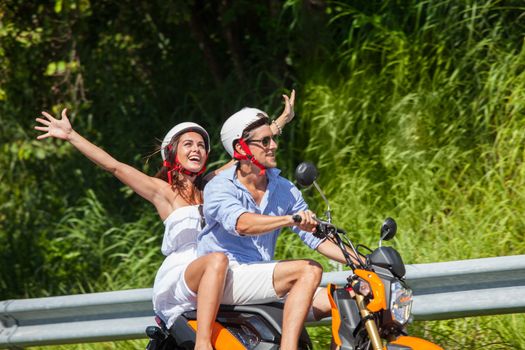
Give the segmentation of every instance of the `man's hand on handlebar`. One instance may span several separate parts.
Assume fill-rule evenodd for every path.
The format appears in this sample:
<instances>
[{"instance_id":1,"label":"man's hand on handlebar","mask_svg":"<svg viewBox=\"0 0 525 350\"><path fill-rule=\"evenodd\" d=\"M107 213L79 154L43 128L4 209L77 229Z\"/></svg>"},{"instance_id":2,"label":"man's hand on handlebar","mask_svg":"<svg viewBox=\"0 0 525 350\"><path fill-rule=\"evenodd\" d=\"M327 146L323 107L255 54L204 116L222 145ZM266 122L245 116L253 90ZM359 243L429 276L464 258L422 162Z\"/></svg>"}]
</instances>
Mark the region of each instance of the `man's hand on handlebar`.
<instances>
[{"instance_id":1,"label":"man's hand on handlebar","mask_svg":"<svg viewBox=\"0 0 525 350\"><path fill-rule=\"evenodd\" d=\"M309 210L305 210L307 211L302 211L298 212L292 216L292 220L294 221L294 226L296 226L300 229L304 231L311 232L315 232L317 224L317 222L315 218L315 214L311 211Z\"/></svg>"}]
</instances>

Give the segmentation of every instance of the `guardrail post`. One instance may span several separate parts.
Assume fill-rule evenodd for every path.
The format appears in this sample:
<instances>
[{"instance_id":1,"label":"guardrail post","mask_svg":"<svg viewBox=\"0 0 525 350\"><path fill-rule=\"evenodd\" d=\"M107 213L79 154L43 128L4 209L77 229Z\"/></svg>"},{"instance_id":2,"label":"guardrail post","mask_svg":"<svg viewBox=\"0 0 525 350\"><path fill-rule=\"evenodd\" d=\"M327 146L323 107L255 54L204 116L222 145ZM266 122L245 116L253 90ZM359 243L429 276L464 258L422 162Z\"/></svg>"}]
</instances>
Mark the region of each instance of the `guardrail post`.
<instances>
[{"instance_id":1,"label":"guardrail post","mask_svg":"<svg viewBox=\"0 0 525 350\"><path fill-rule=\"evenodd\" d=\"M15 345L10 345L10 338L16 331L18 327L18 321L6 312L7 306L11 301L9 300L6 301L0 302L0 347L3 344L7 345L7 349L14 350L19 350L24 349Z\"/></svg>"}]
</instances>

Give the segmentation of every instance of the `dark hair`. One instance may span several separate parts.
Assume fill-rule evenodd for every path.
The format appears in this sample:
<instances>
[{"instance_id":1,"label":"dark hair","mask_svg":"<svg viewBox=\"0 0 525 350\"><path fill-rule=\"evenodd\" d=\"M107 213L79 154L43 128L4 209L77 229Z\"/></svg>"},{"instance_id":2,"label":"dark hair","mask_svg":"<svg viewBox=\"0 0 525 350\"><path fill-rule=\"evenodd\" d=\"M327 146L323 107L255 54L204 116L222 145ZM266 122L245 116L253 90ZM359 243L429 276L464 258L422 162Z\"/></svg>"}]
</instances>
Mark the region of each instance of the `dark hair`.
<instances>
[{"instance_id":1,"label":"dark hair","mask_svg":"<svg viewBox=\"0 0 525 350\"><path fill-rule=\"evenodd\" d=\"M243 131L241 137L245 140L249 139L251 131L255 130L256 129L261 126L270 124L270 120L269 119L266 115L260 113L256 115L261 117L257 120L248 125ZM235 149L236 144L238 143L238 139L233 141L233 148Z\"/></svg>"},{"instance_id":2,"label":"dark hair","mask_svg":"<svg viewBox=\"0 0 525 350\"><path fill-rule=\"evenodd\" d=\"M183 180L183 175L177 172L172 172L172 182L171 187L173 191L178 193L182 198L192 205L201 204L203 200L202 193L204 183L203 178L203 174L197 176L191 188L187 188L187 184ZM174 136L167 147L169 149L166 153L166 161L174 165L176 158L177 150L180 138L184 133ZM155 177L168 182L168 167L163 166L155 175Z\"/></svg>"}]
</instances>

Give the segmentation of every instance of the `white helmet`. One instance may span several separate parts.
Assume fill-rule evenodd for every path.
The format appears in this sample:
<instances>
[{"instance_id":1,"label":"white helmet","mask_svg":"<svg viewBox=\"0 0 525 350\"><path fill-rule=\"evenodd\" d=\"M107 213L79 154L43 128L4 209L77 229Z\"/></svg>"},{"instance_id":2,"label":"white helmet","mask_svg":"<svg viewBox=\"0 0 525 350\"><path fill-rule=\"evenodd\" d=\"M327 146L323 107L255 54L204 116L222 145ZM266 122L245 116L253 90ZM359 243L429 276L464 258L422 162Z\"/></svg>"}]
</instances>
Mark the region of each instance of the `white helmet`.
<instances>
[{"instance_id":1,"label":"white helmet","mask_svg":"<svg viewBox=\"0 0 525 350\"><path fill-rule=\"evenodd\" d=\"M167 147L175 136L191 131L199 133L203 137L205 144L207 154L210 152L210 140L209 136L207 132L204 128L197 124L192 122L184 122L176 125L167 133L162 142L161 147L161 155L164 162L168 156Z\"/></svg>"},{"instance_id":2,"label":"white helmet","mask_svg":"<svg viewBox=\"0 0 525 350\"><path fill-rule=\"evenodd\" d=\"M233 157L234 153L233 142L238 139L241 138L242 134L247 127L256 121L262 118L269 118L266 113L258 109L245 107L228 118L222 127L220 135L221 135L221 142L228 153Z\"/></svg>"}]
</instances>

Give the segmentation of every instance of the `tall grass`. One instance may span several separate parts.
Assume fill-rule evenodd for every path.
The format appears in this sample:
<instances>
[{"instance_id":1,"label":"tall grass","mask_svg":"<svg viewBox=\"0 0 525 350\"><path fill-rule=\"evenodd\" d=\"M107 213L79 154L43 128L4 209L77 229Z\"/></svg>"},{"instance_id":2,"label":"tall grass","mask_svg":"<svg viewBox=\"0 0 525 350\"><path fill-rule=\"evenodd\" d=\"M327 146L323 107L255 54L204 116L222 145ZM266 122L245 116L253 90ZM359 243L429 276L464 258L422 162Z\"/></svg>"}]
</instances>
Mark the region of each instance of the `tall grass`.
<instances>
[{"instance_id":1,"label":"tall grass","mask_svg":"<svg viewBox=\"0 0 525 350\"><path fill-rule=\"evenodd\" d=\"M152 286L156 271L160 265L163 257L159 249L163 230L162 223L155 215L151 207L144 211L144 216L134 222L123 222L116 217L109 215L106 208L101 204L93 190L88 190L85 197L75 206L67 210L63 218L57 225L54 237L48 237L45 255L47 260L42 268L54 272L42 271L46 274L55 276L46 290L51 295L116 290Z\"/></svg>"},{"instance_id":2,"label":"tall grass","mask_svg":"<svg viewBox=\"0 0 525 350\"><path fill-rule=\"evenodd\" d=\"M398 220L399 232L393 244L402 254L406 263L419 263L520 254L525 253L525 244L521 238L525 229L525 178L524 149L525 133L525 53L523 45L524 25L519 23L524 8L496 2L408 2L402 5L392 0L369 6L359 2L352 4L334 3L332 26L346 38L339 51L339 75L314 75L305 81L302 104L302 131L309 134L309 142L303 157L316 163L320 171L319 181L330 199L337 223L349 229L355 241L373 246L377 240L379 225L387 215ZM525 326L525 318L520 315L416 323L413 327L416 333L435 340L447 349L483 348L506 349L525 349L524 337L516 337ZM319 197L312 195L310 201L318 201Z\"/></svg>"},{"instance_id":3,"label":"tall grass","mask_svg":"<svg viewBox=\"0 0 525 350\"><path fill-rule=\"evenodd\" d=\"M73 344L53 346L48 346L38 347L38 349L43 350L118 350L145 349L147 345L147 340L130 340L126 341L106 342L91 343L77 344Z\"/></svg>"}]
</instances>

